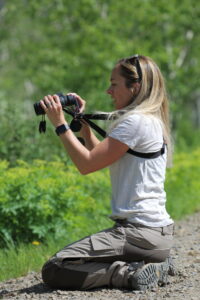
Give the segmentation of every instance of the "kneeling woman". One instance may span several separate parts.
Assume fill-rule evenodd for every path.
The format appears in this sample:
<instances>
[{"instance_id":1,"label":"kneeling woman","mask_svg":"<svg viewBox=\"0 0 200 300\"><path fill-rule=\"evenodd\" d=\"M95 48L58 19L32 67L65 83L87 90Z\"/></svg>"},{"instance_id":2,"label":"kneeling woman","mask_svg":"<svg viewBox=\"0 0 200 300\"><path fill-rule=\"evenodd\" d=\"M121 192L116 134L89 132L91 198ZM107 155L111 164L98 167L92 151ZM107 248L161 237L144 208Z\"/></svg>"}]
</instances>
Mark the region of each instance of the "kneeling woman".
<instances>
[{"instance_id":1,"label":"kneeling woman","mask_svg":"<svg viewBox=\"0 0 200 300\"><path fill-rule=\"evenodd\" d=\"M166 195L164 189L165 174L167 162L170 158L171 154L170 133L168 111L168 102L163 77L158 67L150 57L136 55L132 57L122 59L116 63L110 78L111 84L107 91L113 100L115 111L109 114L115 117L107 136L101 143L88 126L83 124L81 134L85 141L85 147L81 144L70 129L64 116L58 96L54 95L45 96L40 102L48 117L54 126L68 154L82 175L97 171L106 167L110 168L112 188L112 197L111 201L112 213L111 217L115 222L114 226L69 245L57 253L43 266L42 275L44 282L53 288L70 289L89 289L103 286L144 290L156 284L162 285L166 283L167 275L170 271L170 265L168 259L173 240L173 222L166 210ZM76 97L80 107L80 112L84 111L86 103L78 94L71 94Z\"/></svg>"}]
</instances>

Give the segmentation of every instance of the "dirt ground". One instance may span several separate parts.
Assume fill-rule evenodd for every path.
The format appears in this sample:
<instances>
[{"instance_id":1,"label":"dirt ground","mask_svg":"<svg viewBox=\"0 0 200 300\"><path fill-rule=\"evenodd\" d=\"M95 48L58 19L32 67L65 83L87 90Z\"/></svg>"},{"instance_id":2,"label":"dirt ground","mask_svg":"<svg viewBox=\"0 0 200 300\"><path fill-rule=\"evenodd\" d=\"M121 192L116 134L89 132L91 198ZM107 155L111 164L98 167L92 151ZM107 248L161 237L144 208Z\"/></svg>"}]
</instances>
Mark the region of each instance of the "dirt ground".
<instances>
[{"instance_id":1,"label":"dirt ground","mask_svg":"<svg viewBox=\"0 0 200 300\"><path fill-rule=\"evenodd\" d=\"M30 272L27 276L9 280L4 282L0 282L0 299L35 299L33 300L41 299L52 300L57 299L84 300L86 299L95 300L158 300L162 299L177 300L183 299L190 300L200 300L200 290L199 286L200 282L200 213L197 213L175 224L175 243L171 253L176 266L177 273L175 277L169 276L169 283L163 287L154 288L153 290L144 292L113 289L106 289L106 288L89 291L72 291L52 290L45 286L42 282L40 273Z\"/></svg>"}]
</instances>

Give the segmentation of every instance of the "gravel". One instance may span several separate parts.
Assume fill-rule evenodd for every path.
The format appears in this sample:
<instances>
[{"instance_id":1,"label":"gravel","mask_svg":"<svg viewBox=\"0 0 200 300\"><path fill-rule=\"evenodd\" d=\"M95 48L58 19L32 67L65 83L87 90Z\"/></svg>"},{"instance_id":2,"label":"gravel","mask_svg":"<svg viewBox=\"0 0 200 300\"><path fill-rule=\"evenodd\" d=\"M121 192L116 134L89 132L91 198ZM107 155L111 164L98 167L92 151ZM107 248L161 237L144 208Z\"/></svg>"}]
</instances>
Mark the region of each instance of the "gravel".
<instances>
[{"instance_id":1,"label":"gravel","mask_svg":"<svg viewBox=\"0 0 200 300\"><path fill-rule=\"evenodd\" d=\"M35 299L45 299L51 300L58 299L83 300L87 299L94 300L143 300L150 300L169 299L178 300L182 298L188 300L200 300L200 294L199 285L200 277L200 212L175 223L175 243L171 253L176 266L176 276L169 276L169 283L165 286L161 287L157 287L149 291L144 292L102 288L89 291L73 291L53 290L44 285L42 282L40 273L32 272L23 277L8 280L4 282L0 282L0 299Z\"/></svg>"}]
</instances>

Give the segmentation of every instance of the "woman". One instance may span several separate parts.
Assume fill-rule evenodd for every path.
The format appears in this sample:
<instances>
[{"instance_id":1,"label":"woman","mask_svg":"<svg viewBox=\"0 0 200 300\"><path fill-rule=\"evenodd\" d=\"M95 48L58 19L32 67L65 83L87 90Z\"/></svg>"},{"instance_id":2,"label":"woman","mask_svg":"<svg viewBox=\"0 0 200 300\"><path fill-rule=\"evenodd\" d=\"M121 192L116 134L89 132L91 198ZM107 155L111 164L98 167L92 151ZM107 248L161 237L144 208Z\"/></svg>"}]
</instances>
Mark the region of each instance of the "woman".
<instances>
[{"instance_id":1,"label":"woman","mask_svg":"<svg viewBox=\"0 0 200 300\"><path fill-rule=\"evenodd\" d=\"M109 166L110 170L112 187L112 213L111 218L116 222L113 227L87 237L66 247L54 255L43 267L42 274L44 282L53 288L72 289L89 289L103 286L144 290L156 284L162 285L166 283L167 275L170 271L170 267L168 258L173 238L173 221L168 214L165 207L166 197L164 189L166 162L170 160L171 151L168 115L168 102L163 78L158 67L150 57L136 55L129 58L121 59L115 66L111 75L111 84L107 91L113 100L115 111L110 115L115 117L112 125L106 138L100 142L86 124L82 125L81 134L86 143L84 147L70 130L64 116L58 96L46 96L40 102L48 117L54 126L67 152L81 174L87 174ZM78 100L81 113L85 108L85 102L79 95L73 94ZM133 153L126 153L132 148Z\"/></svg>"}]
</instances>

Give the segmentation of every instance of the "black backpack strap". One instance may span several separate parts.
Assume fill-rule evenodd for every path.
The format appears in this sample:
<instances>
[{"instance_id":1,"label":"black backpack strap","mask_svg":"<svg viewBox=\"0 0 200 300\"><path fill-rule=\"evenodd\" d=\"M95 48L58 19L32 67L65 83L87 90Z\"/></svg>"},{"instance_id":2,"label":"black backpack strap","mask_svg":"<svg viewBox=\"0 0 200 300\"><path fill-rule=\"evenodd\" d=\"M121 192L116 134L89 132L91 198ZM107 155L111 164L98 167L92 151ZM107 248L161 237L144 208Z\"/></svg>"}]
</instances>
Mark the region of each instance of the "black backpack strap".
<instances>
[{"instance_id":1,"label":"black backpack strap","mask_svg":"<svg viewBox=\"0 0 200 300\"><path fill-rule=\"evenodd\" d=\"M161 150L160 150L156 152L143 153L135 151L131 149L130 148L127 152L135 156L148 159L153 159L159 157L159 156L164 154L165 152L165 143L163 143Z\"/></svg>"},{"instance_id":2,"label":"black backpack strap","mask_svg":"<svg viewBox=\"0 0 200 300\"><path fill-rule=\"evenodd\" d=\"M101 135L104 139L106 136L106 131L101 128L96 124L90 120L88 119L91 118L96 120L100 120L105 119L105 117L101 115L100 116L96 115L89 115L79 114L78 116L77 114L77 119L81 121L82 120L83 120L88 123L88 125ZM128 153L134 155L134 156L148 159L152 159L156 158L165 153L165 143L163 143L161 150L157 151L158 152L143 153L135 151L129 148L127 152ZM64 109L63 110L69 114L74 117L72 112L68 110Z\"/></svg>"},{"instance_id":3,"label":"black backpack strap","mask_svg":"<svg viewBox=\"0 0 200 300\"><path fill-rule=\"evenodd\" d=\"M165 143L163 143L162 147L159 151L155 152L143 153L135 151L129 148L127 152L128 153L134 155L134 156L148 159L152 159L156 158L165 153ZM93 122L85 117L83 115L83 119L87 122L89 126L98 132L101 136L105 138L106 136L106 131L105 131Z\"/></svg>"},{"instance_id":4,"label":"black backpack strap","mask_svg":"<svg viewBox=\"0 0 200 300\"><path fill-rule=\"evenodd\" d=\"M104 138L105 138L107 134L106 131L101 128L96 124L90 120L88 119L87 119L84 115L82 119L86 121L91 128L92 128L97 132Z\"/></svg>"}]
</instances>

